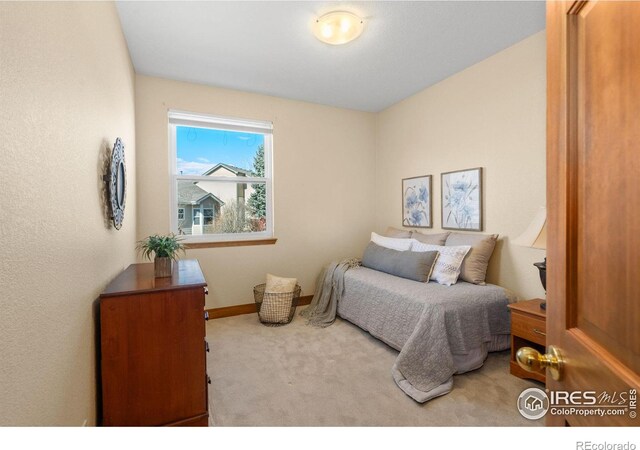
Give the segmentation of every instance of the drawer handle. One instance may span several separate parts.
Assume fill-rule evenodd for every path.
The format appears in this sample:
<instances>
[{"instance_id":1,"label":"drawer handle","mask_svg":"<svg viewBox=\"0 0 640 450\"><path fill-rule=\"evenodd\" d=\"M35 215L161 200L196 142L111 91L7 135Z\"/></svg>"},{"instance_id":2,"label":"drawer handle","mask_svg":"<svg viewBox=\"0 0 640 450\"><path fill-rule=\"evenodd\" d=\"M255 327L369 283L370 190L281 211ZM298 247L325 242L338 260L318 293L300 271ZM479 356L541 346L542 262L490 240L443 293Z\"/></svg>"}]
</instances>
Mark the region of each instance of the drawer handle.
<instances>
[{"instance_id":1,"label":"drawer handle","mask_svg":"<svg viewBox=\"0 0 640 450\"><path fill-rule=\"evenodd\" d=\"M208 311L205 311L204 315L204 319L207 321L209 320L209 316Z\"/></svg>"},{"instance_id":2,"label":"drawer handle","mask_svg":"<svg viewBox=\"0 0 640 450\"><path fill-rule=\"evenodd\" d=\"M207 341L205 339L205 346L206 352L210 352L209 345Z\"/></svg>"},{"instance_id":3,"label":"drawer handle","mask_svg":"<svg viewBox=\"0 0 640 450\"><path fill-rule=\"evenodd\" d=\"M533 332L535 333L546 337L546 333L536 328L533 328Z\"/></svg>"},{"instance_id":4,"label":"drawer handle","mask_svg":"<svg viewBox=\"0 0 640 450\"><path fill-rule=\"evenodd\" d=\"M208 296L209 292L207 287L204 287L204 292L206 296L207 294Z\"/></svg>"},{"instance_id":5,"label":"drawer handle","mask_svg":"<svg viewBox=\"0 0 640 450\"><path fill-rule=\"evenodd\" d=\"M211 380L209 376L207 374L207 383L210 384L211 384Z\"/></svg>"}]
</instances>

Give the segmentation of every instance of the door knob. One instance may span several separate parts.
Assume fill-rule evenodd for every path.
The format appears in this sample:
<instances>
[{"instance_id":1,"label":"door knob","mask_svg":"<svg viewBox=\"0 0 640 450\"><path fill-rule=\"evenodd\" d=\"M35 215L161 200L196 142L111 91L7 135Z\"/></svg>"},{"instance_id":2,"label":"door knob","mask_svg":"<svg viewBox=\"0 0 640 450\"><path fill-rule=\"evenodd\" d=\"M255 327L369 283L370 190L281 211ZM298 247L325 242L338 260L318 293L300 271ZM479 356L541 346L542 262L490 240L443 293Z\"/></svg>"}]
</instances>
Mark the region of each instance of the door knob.
<instances>
[{"instance_id":1,"label":"door knob","mask_svg":"<svg viewBox=\"0 0 640 450\"><path fill-rule=\"evenodd\" d=\"M548 348L548 353L544 355L532 348L528 347L523 347L518 350L516 354L516 359L520 367L529 372L538 372L542 373L548 367L551 377L556 381L561 380L563 374L565 361L562 352L556 347L551 344Z\"/></svg>"}]
</instances>

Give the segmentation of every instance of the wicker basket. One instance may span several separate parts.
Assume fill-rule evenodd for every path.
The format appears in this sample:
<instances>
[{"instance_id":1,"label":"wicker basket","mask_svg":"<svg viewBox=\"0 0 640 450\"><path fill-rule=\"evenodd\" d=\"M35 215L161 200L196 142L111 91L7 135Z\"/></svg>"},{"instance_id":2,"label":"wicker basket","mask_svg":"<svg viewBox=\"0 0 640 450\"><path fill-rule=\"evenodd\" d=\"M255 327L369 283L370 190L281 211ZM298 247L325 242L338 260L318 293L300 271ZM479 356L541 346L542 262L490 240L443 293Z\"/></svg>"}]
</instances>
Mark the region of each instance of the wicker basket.
<instances>
[{"instance_id":1,"label":"wicker basket","mask_svg":"<svg viewBox=\"0 0 640 450\"><path fill-rule=\"evenodd\" d=\"M297 307L301 291L301 287L296 284L294 291L287 293L265 293L266 284L264 283L254 287L254 297L260 322L269 326L279 326L287 324L291 322L295 314L296 307Z\"/></svg>"}]
</instances>

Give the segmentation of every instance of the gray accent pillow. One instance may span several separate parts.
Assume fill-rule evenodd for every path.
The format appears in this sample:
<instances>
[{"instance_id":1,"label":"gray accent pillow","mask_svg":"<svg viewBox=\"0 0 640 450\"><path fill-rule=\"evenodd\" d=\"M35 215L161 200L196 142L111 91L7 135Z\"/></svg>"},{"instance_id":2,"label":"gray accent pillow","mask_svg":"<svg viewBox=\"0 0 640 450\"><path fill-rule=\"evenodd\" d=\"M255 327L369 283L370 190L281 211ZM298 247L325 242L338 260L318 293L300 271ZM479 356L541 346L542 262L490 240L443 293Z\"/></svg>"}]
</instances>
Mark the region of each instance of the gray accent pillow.
<instances>
[{"instance_id":1,"label":"gray accent pillow","mask_svg":"<svg viewBox=\"0 0 640 450\"><path fill-rule=\"evenodd\" d=\"M392 227L388 227L384 234L385 237L398 238L411 238L411 234L412 234L411 230L405 230L399 229Z\"/></svg>"},{"instance_id":2,"label":"gray accent pillow","mask_svg":"<svg viewBox=\"0 0 640 450\"><path fill-rule=\"evenodd\" d=\"M488 264L495 247L498 236L497 234L468 234L453 232L448 236L445 246L454 246L467 245L471 247L462 264L460 274L460 279L474 284L485 285L485 281Z\"/></svg>"},{"instance_id":3,"label":"gray accent pillow","mask_svg":"<svg viewBox=\"0 0 640 450\"><path fill-rule=\"evenodd\" d=\"M370 242L365 251L362 260L362 266L400 277L422 282L428 282L429 280L438 255L437 251L420 252L404 251L400 251L386 248Z\"/></svg>"},{"instance_id":4,"label":"gray accent pillow","mask_svg":"<svg viewBox=\"0 0 640 450\"><path fill-rule=\"evenodd\" d=\"M415 231L412 231L411 238L415 239L425 244L444 246L448 236L449 236L450 232L436 233L426 234Z\"/></svg>"}]
</instances>

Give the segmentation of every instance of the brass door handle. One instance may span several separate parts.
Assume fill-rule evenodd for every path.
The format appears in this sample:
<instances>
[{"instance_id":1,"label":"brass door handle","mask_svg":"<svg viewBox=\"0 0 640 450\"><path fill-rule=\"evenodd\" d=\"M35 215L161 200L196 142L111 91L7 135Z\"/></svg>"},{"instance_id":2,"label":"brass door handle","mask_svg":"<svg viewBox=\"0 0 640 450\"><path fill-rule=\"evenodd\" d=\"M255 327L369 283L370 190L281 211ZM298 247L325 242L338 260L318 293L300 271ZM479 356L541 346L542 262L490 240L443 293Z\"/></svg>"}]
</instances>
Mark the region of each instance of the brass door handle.
<instances>
[{"instance_id":1,"label":"brass door handle","mask_svg":"<svg viewBox=\"0 0 640 450\"><path fill-rule=\"evenodd\" d=\"M561 380L563 375L565 360L561 351L556 347L551 344L548 348L548 353L544 355L532 348L528 347L523 347L518 350L516 354L516 359L520 367L529 372L537 372L542 373L547 367L553 380Z\"/></svg>"}]
</instances>

